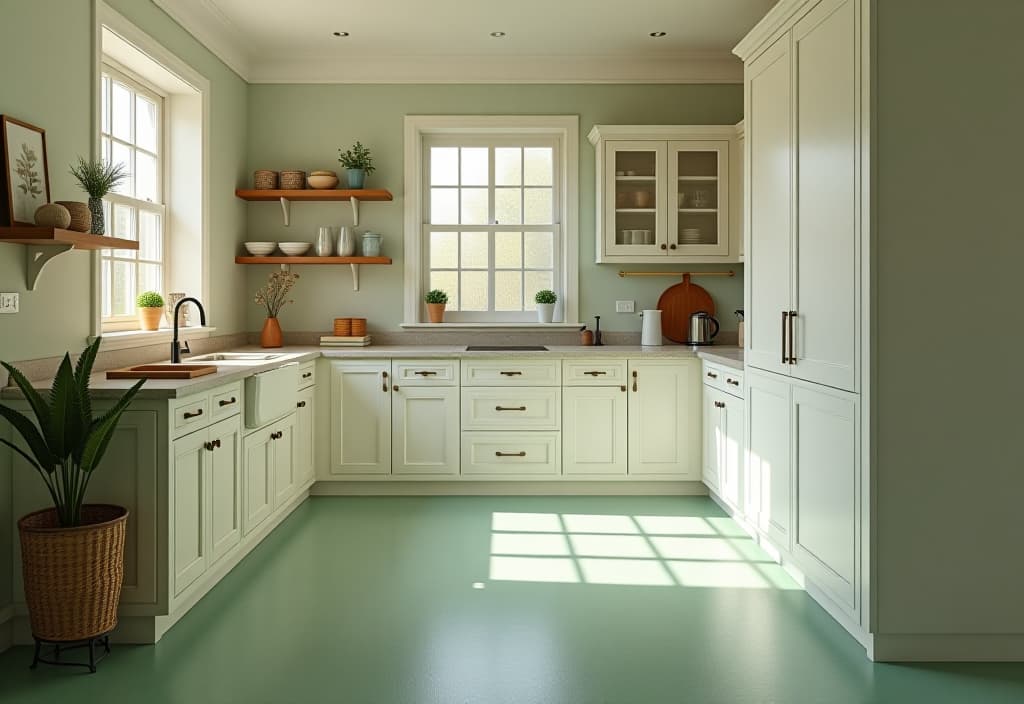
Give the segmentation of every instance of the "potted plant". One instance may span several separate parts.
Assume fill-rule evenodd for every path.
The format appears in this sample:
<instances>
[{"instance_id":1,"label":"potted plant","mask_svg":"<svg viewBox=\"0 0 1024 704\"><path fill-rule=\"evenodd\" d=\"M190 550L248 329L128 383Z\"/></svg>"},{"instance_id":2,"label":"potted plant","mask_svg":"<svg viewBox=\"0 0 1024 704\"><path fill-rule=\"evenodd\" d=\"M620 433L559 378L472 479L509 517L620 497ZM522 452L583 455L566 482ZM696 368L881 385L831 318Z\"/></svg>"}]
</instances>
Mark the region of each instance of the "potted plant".
<instances>
[{"instance_id":1,"label":"potted plant","mask_svg":"<svg viewBox=\"0 0 1024 704\"><path fill-rule=\"evenodd\" d=\"M265 348L274 348L283 346L283 338L281 329L278 319L279 312L285 305L294 302L286 297L300 275L291 272L281 271L275 271L269 276L266 284L258 290L254 299L256 303L264 306L267 316L261 332L261 346Z\"/></svg>"},{"instance_id":2,"label":"potted plant","mask_svg":"<svg viewBox=\"0 0 1024 704\"><path fill-rule=\"evenodd\" d=\"M90 233L100 235L105 234L105 225L102 198L123 182L128 175L127 169L124 164L110 164L103 161L87 161L80 157L77 164L71 167L70 172L78 181L81 187L88 195L88 205L92 219Z\"/></svg>"},{"instance_id":3,"label":"potted plant","mask_svg":"<svg viewBox=\"0 0 1024 704\"><path fill-rule=\"evenodd\" d=\"M360 189L364 187L366 175L373 173L375 169L370 151L358 141L348 150L339 150L339 161L346 169L349 188L354 189Z\"/></svg>"},{"instance_id":4,"label":"potted plant","mask_svg":"<svg viewBox=\"0 0 1024 704\"><path fill-rule=\"evenodd\" d=\"M148 291L137 295L137 312L141 329L145 331L154 331L159 329L165 303L163 298L158 292L152 291Z\"/></svg>"},{"instance_id":5,"label":"potted plant","mask_svg":"<svg viewBox=\"0 0 1024 704\"><path fill-rule=\"evenodd\" d=\"M557 296L552 290L540 290L535 295L535 300L538 316L538 321L542 323L549 323L553 322L554 308L557 301Z\"/></svg>"},{"instance_id":6,"label":"potted plant","mask_svg":"<svg viewBox=\"0 0 1024 704\"><path fill-rule=\"evenodd\" d=\"M423 298L427 306L430 323L442 323L444 320L444 314L448 298L447 293L439 289L434 289L427 292Z\"/></svg>"},{"instance_id":7,"label":"potted plant","mask_svg":"<svg viewBox=\"0 0 1024 704\"><path fill-rule=\"evenodd\" d=\"M84 503L88 486L105 453L121 417L146 380L140 380L108 409L95 418L88 380L102 339L97 338L82 354L73 368L69 354L65 355L47 396L39 393L21 372L6 362L2 363L34 414L35 420L11 407L0 403L0 415L14 427L24 444L0 440L40 475L54 506L29 513L18 521L26 602L38 660L40 644L87 641L91 645L111 632L117 624L117 609L122 585L125 532L128 511L120 506Z\"/></svg>"}]
</instances>

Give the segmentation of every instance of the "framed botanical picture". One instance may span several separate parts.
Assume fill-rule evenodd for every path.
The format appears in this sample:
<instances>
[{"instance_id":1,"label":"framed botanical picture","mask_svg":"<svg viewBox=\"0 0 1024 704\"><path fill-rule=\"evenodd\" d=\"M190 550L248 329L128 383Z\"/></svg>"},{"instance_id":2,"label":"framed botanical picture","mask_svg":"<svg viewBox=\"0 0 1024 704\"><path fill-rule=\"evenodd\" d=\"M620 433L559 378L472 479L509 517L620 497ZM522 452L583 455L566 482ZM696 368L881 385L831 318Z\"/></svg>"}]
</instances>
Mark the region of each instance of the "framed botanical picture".
<instances>
[{"instance_id":1,"label":"framed botanical picture","mask_svg":"<svg viewBox=\"0 0 1024 704\"><path fill-rule=\"evenodd\" d=\"M34 215L37 208L49 202L50 192L44 130L6 115L0 115L0 129L2 133L2 172L0 176L0 225L34 225Z\"/></svg>"}]
</instances>

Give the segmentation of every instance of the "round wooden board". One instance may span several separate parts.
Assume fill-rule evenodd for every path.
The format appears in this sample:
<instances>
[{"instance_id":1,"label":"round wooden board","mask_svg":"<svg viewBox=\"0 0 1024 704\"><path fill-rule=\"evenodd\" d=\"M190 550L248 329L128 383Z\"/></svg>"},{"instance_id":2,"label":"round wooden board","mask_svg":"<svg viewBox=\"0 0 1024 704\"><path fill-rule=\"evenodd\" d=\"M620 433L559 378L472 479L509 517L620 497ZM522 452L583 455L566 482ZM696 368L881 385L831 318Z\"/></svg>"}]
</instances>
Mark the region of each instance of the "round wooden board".
<instances>
[{"instance_id":1,"label":"round wooden board","mask_svg":"<svg viewBox=\"0 0 1024 704\"><path fill-rule=\"evenodd\" d=\"M688 339L690 319L693 313L703 311L715 316L715 303L706 290L690 281L690 274L684 274L682 282L668 288L659 298L657 306L662 312L662 332L663 336L677 343L687 343Z\"/></svg>"}]
</instances>

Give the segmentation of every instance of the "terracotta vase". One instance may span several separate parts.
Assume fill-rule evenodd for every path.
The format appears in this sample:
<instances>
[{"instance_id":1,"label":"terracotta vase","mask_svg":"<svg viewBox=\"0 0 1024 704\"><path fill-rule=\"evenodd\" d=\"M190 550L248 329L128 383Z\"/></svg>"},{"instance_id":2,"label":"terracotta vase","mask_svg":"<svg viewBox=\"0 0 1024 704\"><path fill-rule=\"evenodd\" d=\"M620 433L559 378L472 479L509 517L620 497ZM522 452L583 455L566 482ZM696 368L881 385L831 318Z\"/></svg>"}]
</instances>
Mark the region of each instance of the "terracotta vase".
<instances>
[{"instance_id":1,"label":"terracotta vase","mask_svg":"<svg viewBox=\"0 0 1024 704\"><path fill-rule=\"evenodd\" d=\"M430 323L443 323L446 304L442 303L434 304L428 302L427 306Z\"/></svg>"},{"instance_id":2,"label":"terracotta vase","mask_svg":"<svg viewBox=\"0 0 1024 704\"><path fill-rule=\"evenodd\" d=\"M265 321L261 333L260 343L262 348L277 348L282 347L283 341L281 328L278 319L274 317L268 317Z\"/></svg>"},{"instance_id":3,"label":"terracotta vase","mask_svg":"<svg viewBox=\"0 0 1024 704\"><path fill-rule=\"evenodd\" d=\"M164 307L142 307L137 309L138 318L140 322L141 329L145 331L154 331L159 329L161 321L164 311Z\"/></svg>"}]
</instances>

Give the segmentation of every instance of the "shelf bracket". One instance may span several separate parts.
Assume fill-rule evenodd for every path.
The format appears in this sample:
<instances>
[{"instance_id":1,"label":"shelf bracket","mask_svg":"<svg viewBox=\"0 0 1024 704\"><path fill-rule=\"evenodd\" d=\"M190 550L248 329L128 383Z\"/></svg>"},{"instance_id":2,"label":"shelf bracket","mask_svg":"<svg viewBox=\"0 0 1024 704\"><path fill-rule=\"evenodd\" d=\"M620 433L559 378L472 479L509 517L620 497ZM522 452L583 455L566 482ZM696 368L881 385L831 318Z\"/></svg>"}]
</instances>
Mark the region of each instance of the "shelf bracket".
<instances>
[{"instance_id":1,"label":"shelf bracket","mask_svg":"<svg viewBox=\"0 0 1024 704\"><path fill-rule=\"evenodd\" d=\"M290 222L290 202L286 197L281 197L280 202L283 214L283 218L284 226L289 226Z\"/></svg>"},{"instance_id":2,"label":"shelf bracket","mask_svg":"<svg viewBox=\"0 0 1024 704\"><path fill-rule=\"evenodd\" d=\"M352 207L353 213L353 227L357 227L359 224L359 207L360 201L354 196L350 198L350 202Z\"/></svg>"},{"instance_id":3,"label":"shelf bracket","mask_svg":"<svg viewBox=\"0 0 1024 704\"><path fill-rule=\"evenodd\" d=\"M359 264L350 264L352 274L353 286L353 291L359 291Z\"/></svg>"},{"instance_id":4,"label":"shelf bracket","mask_svg":"<svg viewBox=\"0 0 1024 704\"><path fill-rule=\"evenodd\" d=\"M37 281L45 265L53 258L73 248L69 243L68 245L57 245L35 248L31 246L26 246L26 269L27 289L34 292Z\"/></svg>"}]
</instances>

